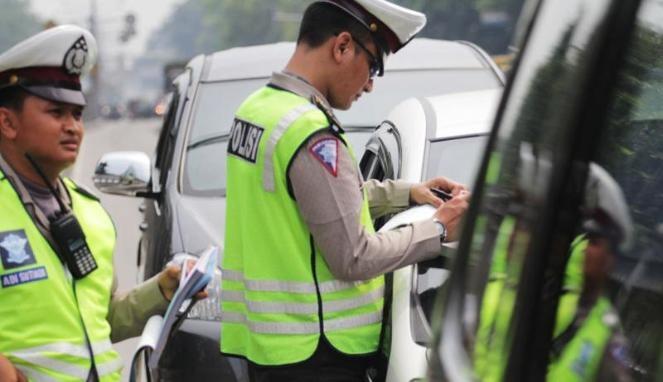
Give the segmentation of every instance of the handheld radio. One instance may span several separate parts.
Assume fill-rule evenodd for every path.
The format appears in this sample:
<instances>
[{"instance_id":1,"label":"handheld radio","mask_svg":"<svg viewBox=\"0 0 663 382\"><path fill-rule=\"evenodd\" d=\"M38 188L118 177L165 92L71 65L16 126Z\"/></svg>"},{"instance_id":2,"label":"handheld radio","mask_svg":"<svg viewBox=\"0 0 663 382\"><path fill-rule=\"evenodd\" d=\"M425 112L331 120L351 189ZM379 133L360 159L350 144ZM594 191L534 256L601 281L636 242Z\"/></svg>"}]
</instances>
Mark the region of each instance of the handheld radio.
<instances>
[{"instance_id":1,"label":"handheld radio","mask_svg":"<svg viewBox=\"0 0 663 382\"><path fill-rule=\"evenodd\" d=\"M30 155L26 154L28 160L43 180L57 201L60 207L60 213L53 217L49 217L50 225L50 231L53 238L60 250L61 258L65 263L70 272L75 279L81 279L97 269L97 264L87 244L85 235L75 215L65 207L65 205L57 193L40 168Z\"/></svg>"}]
</instances>

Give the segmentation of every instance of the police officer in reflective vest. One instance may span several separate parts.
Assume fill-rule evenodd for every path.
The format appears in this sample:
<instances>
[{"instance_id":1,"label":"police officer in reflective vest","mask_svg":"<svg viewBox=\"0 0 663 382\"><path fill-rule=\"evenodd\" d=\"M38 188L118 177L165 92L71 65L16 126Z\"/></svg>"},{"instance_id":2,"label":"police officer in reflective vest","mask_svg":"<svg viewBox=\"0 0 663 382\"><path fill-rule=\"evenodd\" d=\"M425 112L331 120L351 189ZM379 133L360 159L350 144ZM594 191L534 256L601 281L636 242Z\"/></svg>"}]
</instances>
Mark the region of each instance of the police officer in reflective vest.
<instances>
[{"instance_id":1,"label":"police officer in reflective vest","mask_svg":"<svg viewBox=\"0 0 663 382\"><path fill-rule=\"evenodd\" d=\"M71 180L59 175L76 160L83 135L82 111L85 104L79 77L87 73L94 64L96 53L96 40L87 30L74 26L60 26L40 33L18 44L0 56L0 381L119 381L122 362L110 343L139 334L147 318L164 311L177 285L179 269L173 266L126 294L116 294L113 261L115 230L110 217L93 194Z\"/></svg>"},{"instance_id":2,"label":"police officer in reflective vest","mask_svg":"<svg viewBox=\"0 0 663 382\"><path fill-rule=\"evenodd\" d=\"M456 238L459 219L467 208L468 192L460 185L445 178L437 178L418 185L393 180L383 183L362 180L352 149L346 142L343 129L332 109L346 110L365 92L371 92L375 76L383 75L385 56L397 52L423 28L426 16L383 0L332 0L315 2L305 10L295 52L284 70L274 74L267 85L250 96L237 110L228 147L227 174L227 205L222 297L221 352L248 358L250 378L254 381L355 381L364 380L371 357L377 351L382 323L384 284L382 273L439 255L442 240ZM372 218L407 208L411 204L429 203L438 206L435 217L385 233L374 233ZM444 204L430 190L434 186L455 195Z\"/></svg>"}]
</instances>

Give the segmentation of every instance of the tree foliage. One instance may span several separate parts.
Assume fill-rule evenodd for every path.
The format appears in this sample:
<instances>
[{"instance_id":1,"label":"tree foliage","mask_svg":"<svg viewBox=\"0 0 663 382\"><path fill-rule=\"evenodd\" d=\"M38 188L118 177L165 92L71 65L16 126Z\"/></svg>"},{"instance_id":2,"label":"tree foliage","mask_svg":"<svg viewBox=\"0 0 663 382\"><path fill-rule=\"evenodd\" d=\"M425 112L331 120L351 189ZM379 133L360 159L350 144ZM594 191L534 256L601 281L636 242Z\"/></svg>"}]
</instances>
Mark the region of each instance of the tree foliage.
<instances>
[{"instance_id":1,"label":"tree foliage","mask_svg":"<svg viewBox=\"0 0 663 382\"><path fill-rule=\"evenodd\" d=\"M149 51L165 53L172 59L186 59L200 53L208 53L233 47L270 43L285 40L295 40L301 15L311 0L273 0L269 1L253 0L187 0L175 9L171 17L153 36L148 46Z\"/></svg>"},{"instance_id":2,"label":"tree foliage","mask_svg":"<svg viewBox=\"0 0 663 382\"><path fill-rule=\"evenodd\" d=\"M148 47L152 54L167 55L173 60L185 60L199 53L207 53L236 46L254 45L295 39L302 12L313 0L187 0L175 9L170 19L153 35ZM392 0L396 3L426 13L429 22L420 36L454 40L459 39L475 42L491 53L500 53L505 52L511 39L511 34L523 0Z\"/></svg>"},{"instance_id":3,"label":"tree foliage","mask_svg":"<svg viewBox=\"0 0 663 382\"><path fill-rule=\"evenodd\" d=\"M21 0L0 0L0 52L4 51L20 41L39 31L40 26L36 18L28 11L28 2Z\"/></svg>"}]
</instances>

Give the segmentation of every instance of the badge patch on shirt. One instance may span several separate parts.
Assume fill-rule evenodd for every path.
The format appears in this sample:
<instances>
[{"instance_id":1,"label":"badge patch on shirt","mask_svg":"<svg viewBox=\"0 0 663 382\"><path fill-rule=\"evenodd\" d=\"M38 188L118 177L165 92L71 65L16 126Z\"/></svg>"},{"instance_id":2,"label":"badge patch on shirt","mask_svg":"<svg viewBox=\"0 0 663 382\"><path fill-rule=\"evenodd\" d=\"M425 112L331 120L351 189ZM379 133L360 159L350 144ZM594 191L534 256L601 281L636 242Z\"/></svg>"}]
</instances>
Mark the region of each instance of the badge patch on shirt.
<instances>
[{"instance_id":1,"label":"badge patch on shirt","mask_svg":"<svg viewBox=\"0 0 663 382\"><path fill-rule=\"evenodd\" d=\"M228 154L230 154L246 160L252 163L256 162L259 144L264 132L263 128L254 125L242 120L235 119L230 134L231 137L228 146Z\"/></svg>"},{"instance_id":2,"label":"badge patch on shirt","mask_svg":"<svg viewBox=\"0 0 663 382\"><path fill-rule=\"evenodd\" d=\"M35 258L24 230L17 230L0 233L0 257L4 270L15 268L36 263Z\"/></svg>"},{"instance_id":3,"label":"badge patch on shirt","mask_svg":"<svg viewBox=\"0 0 663 382\"><path fill-rule=\"evenodd\" d=\"M331 138L323 138L314 143L309 150L312 155L323 165L326 170L336 177L338 172L338 140Z\"/></svg>"},{"instance_id":4,"label":"badge patch on shirt","mask_svg":"<svg viewBox=\"0 0 663 382\"><path fill-rule=\"evenodd\" d=\"M34 268L17 272L6 274L0 276L0 281L3 288L7 288L35 281L43 280L48 278L47 272L45 266Z\"/></svg>"}]
</instances>

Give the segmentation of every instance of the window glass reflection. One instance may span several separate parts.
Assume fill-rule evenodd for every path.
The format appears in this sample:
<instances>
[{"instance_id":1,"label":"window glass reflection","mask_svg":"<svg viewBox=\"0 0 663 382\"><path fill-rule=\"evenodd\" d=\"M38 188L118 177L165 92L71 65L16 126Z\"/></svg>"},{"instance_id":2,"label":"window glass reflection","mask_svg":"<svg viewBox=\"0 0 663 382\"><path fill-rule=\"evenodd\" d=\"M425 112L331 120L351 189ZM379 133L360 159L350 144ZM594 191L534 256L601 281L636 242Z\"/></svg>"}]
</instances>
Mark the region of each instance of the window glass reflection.
<instances>
[{"instance_id":1,"label":"window glass reflection","mask_svg":"<svg viewBox=\"0 0 663 382\"><path fill-rule=\"evenodd\" d=\"M632 223L633 238L631 244L614 247L614 243L594 243L595 247L612 248L605 257L606 264L601 264L597 255L598 249L586 253L585 265L586 285L593 279L600 280L600 292L596 306L609 304L616 317L614 325L606 330L608 339L601 345L602 359L596 370L598 379L612 376L611 380L659 380L663 374L662 346L663 342L663 235L663 140L663 59L660 54L663 47L663 29L659 26L663 15L663 6L659 1L651 0L643 3L633 37L618 79L617 88L608 116L606 131L598 144L597 162L615 179L624 196ZM592 240L588 238L587 248L592 247Z\"/></svg>"}]
</instances>

